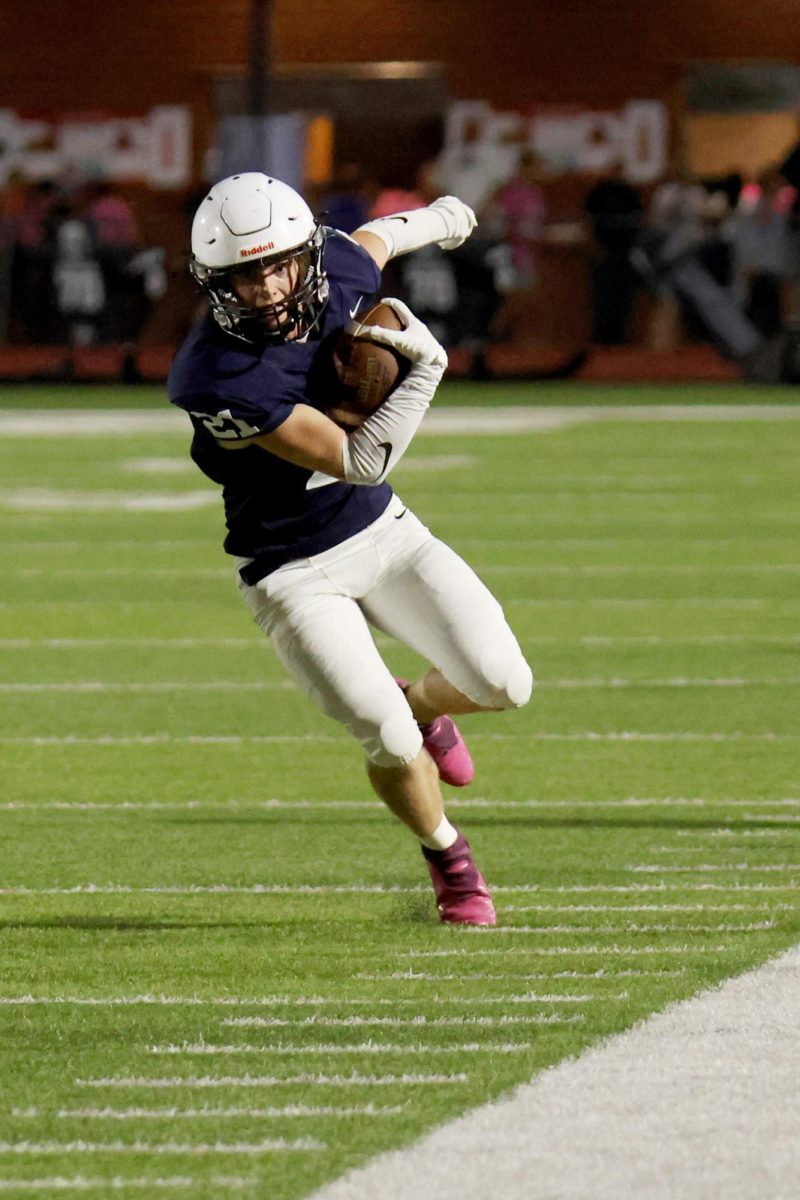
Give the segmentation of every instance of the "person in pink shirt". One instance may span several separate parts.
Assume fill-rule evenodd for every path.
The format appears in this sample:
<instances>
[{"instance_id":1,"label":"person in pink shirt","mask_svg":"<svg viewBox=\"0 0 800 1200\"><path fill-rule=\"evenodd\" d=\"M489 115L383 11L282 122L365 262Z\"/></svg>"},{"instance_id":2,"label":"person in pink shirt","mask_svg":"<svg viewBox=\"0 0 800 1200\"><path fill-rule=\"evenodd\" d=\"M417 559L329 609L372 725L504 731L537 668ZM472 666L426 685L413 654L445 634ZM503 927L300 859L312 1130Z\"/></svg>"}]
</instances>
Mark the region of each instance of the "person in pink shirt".
<instances>
[{"instance_id":1,"label":"person in pink shirt","mask_svg":"<svg viewBox=\"0 0 800 1200\"><path fill-rule=\"evenodd\" d=\"M541 168L538 158L532 150L526 148L521 151L517 173L494 193L482 213L484 228L496 239L507 247L510 270L505 290L506 299L500 322L513 334L517 329L524 330L529 319L530 296L539 281L539 244L542 238L547 215L545 195L539 183Z\"/></svg>"},{"instance_id":2,"label":"person in pink shirt","mask_svg":"<svg viewBox=\"0 0 800 1200\"><path fill-rule=\"evenodd\" d=\"M484 211L484 219L489 223L492 233L510 246L515 276L515 291L531 287L537 282L538 253L537 244L541 237L547 214L544 192L539 184L540 164L536 155L530 148L521 151L517 173L496 191Z\"/></svg>"},{"instance_id":3,"label":"person in pink shirt","mask_svg":"<svg viewBox=\"0 0 800 1200\"><path fill-rule=\"evenodd\" d=\"M91 223L98 246L105 247L131 247L137 244L139 239L137 225L131 206L120 194L115 192L109 182L101 181L92 185L87 200L84 215Z\"/></svg>"}]
</instances>

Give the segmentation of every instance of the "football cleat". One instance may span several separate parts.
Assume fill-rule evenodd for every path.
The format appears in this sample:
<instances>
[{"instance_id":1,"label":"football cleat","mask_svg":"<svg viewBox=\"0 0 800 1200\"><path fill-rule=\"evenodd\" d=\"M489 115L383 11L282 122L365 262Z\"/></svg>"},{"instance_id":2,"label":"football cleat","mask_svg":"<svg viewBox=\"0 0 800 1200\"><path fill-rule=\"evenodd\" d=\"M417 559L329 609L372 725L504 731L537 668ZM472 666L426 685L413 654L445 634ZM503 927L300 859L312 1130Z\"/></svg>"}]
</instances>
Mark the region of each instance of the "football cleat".
<instances>
[{"instance_id":1,"label":"football cleat","mask_svg":"<svg viewBox=\"0 0 800 1200\"><path fill-rule=\"evenodd\" d=\"M455 723L450 716L443 714L430 723L418 725L422 734L424 747L436 765L440 779L451 786L462 787L471 783L474 777L474 764L463 737ZM406 680L397 679L398 685L404 690L409 686Z\"/></svg>"},{"instance_id":2,"label":"football cleat","mask_svg":"<svg viewBox=\"0 0 800 1200\"><path fill-rule=\"evenodd\" d=\"M468 842L460 833L454 845L445 850L432 850L422 845L422 852L426 860L434 889L440 920L445 923L484 926L495 926L496 914L487 884L473 861Z\"/></svg>"}]
</instances>

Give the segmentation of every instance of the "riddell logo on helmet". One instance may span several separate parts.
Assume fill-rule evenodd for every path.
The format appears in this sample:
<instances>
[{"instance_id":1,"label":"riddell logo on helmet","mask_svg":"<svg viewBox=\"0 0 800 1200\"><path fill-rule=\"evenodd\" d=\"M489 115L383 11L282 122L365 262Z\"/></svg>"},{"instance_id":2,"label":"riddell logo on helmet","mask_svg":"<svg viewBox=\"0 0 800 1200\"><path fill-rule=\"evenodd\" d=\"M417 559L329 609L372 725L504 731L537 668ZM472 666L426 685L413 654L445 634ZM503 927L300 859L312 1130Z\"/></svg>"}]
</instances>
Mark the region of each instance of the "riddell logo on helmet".
<instances>
[{"instance_id":1,"label":"riddell logo on helmet","mask_svg":"<svg viewBox=\"0 0 800 1200\"><path fill-rule=\"evenodd\" d=\"M240 250L240 257L249 257L269 252L270 250L274 249L274 242L270 242L265 244L259 245L253 248Z\"/></svg>"}]
</instances>

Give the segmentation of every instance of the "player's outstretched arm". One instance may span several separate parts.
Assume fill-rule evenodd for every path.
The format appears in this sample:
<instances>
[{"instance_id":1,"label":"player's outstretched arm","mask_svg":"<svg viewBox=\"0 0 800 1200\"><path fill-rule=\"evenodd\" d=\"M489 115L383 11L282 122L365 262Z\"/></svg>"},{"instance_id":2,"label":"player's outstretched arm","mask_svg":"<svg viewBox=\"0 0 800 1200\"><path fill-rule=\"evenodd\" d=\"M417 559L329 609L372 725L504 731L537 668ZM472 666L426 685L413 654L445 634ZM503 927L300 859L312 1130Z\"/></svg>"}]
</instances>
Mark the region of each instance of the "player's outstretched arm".
<instances>
[{"instance_id":1,"label":"player's outstretched arm","mask_svg":"<svg viewBox=\"0 0 800 1200\"><path fill-rule=\"evenodd\" d=\"M353 233L353 238L369 252L381 269L389 259L435 244L445 250L455 249L467 239L477 225L477 219L472 209L456 197L444 195L426 207L381 218L368 222Z\"/></svg>"},{"instance_id":2,"label":"player's outstretched arm","mask_svg":"<svg viewBox=\"0 0 800 1200\"><path fill-rule=\"evenodd\" d=\"M273 432L235 443L220 443L230 449L256 445L301 467L357 485L374 485L382 481L407 449L438 386L447 364L447 354L425 325L398 299L382 301L392 306L405 325L403 329L391 330L376 326L363 327L360 335L390 346L411 361L412 366L404 380L376 410L354 431L346 433L323 413L305 404L297 404L290 415Z\"/></svg>"}]
</instances>

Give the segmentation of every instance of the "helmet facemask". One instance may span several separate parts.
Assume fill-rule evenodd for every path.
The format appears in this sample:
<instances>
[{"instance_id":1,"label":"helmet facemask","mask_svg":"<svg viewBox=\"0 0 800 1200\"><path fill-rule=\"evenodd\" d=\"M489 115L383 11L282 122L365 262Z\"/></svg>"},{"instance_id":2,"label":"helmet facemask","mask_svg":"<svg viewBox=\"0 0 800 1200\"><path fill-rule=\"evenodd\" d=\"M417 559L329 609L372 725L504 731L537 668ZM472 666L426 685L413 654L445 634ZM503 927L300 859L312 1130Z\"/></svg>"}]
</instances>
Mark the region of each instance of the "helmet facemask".
<instances>
[{"instance_id":1,"label":"helmet facemask","mask_svg":"<svg viewBox=\"0 0 800 1200\"><path fill-rule=\"evenodd\" d=\"M213 316L222 329L233 336L255 345L275 345L305 337L315 329L322 317L329 292L326 274L322 265L324 230L318 224L308 241L287 252L267 255L246 264L213 268L204 266L194 256L190 263L191 274L210 298ZM256 282L265 267L297 261L298 271L297 280L290 293L280 301L272 303L248 303L238 296L236 288L239 282Z\"/></svg>"}]
</instances>

